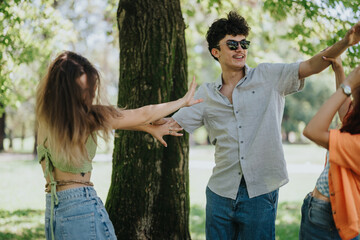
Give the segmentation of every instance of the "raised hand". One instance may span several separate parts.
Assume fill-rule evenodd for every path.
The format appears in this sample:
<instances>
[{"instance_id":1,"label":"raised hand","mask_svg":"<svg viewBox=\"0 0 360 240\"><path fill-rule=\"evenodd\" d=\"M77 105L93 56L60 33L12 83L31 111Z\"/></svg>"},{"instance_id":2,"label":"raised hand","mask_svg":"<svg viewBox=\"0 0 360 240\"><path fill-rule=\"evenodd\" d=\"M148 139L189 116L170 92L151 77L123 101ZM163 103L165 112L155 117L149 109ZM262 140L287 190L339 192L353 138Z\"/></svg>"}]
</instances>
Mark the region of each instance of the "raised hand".
<instances>
[{"instance_id":1,"label":"raised hand","mask_svg":"<svg viewBox=\"0 0 360 240\"><path fill-rule=\"evenodd\" d=\"M204 100L202 99L194 99L194 96L197 84L196 84L195 80L195 76L194 76L189 89L188 91L183 98L185 101L185 107L188 107L201 102Z\"/></svg>"},{"instance_id":2,"label":"raised hand","mask_svg":"<svg viewBox=\"0 0 360 240\"><path fill-rule=\"evenodd\" d=\"M360 21L352 27L346 34L344 38L344 39L349 46L352 46L358 43L359 43L360 39Z\"/></svg>"}]
</instances>

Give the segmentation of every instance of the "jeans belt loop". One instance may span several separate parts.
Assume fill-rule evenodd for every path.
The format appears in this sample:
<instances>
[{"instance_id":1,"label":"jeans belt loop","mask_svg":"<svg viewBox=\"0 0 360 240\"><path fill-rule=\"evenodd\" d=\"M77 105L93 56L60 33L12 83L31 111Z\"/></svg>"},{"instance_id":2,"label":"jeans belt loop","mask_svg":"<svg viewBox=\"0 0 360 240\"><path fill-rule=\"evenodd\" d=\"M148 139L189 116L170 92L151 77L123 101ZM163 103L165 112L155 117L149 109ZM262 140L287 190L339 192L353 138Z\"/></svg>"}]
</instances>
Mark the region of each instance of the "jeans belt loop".
<instances>
[{"instance_id":1,"label":"jeans belt loop","mask_svg":"<svg viewBox=\"0 0 360 240\"><path fill-rule=\"evenodd\" d=\"M84 187L85 191L86 198L89 198L89 191L87 187Z\"/></svg>"},{"instance_id":2,"label":"jeans belt loop","mask_svg":"<svg viewBox=\"0 0 360 240\"><path fill-rule=\"evenodd\" d=\"M310 192L309 195L310 197L308 205L308 206L310 210L312 200L313 200L312 192Z\"/></svg>"}]
</instances>

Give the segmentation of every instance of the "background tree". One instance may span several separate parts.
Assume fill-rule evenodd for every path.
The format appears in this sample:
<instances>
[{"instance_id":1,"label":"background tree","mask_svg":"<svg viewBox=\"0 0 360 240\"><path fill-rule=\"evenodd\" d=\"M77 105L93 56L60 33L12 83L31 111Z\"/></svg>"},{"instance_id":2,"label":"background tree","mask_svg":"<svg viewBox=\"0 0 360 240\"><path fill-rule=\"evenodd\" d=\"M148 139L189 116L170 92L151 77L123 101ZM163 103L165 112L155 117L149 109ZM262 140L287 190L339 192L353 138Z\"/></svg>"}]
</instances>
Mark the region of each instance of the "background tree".
<instances>
[{"instance_id":1,"label":"background tree","mask_svg":"<svg viewBox=\"0 0 360 240\"><path fill-rule=\"evenodd\" d=\"M9 137L14 134L21 136L25 134L25 130L21 130L24 123L29 123L27 130L30 136L34 135L34 123L35 121L33 112L34 104L35 86L39 79L43 76L50 58L54 53L64 49L66 44L75 39L71 37L71 23L63 18L52 6L53 1L47 0L40 1L20 0L12 0L8 1L1 1L0 8L0 95L0 122L4 123L0 125L0 151L3 150L3 135L5 132L5 128L9 121L5 120L6 115L11 119L16 118L17 110L22 104L27 104L27 118L22 118L23 122L16 126L11 122L12 128L7 128ZM3 114L8 107L7 115Z\"/></svg>"},{"instance_id":2,"label":"background tree","mask_svg":"<svg viewBox=\"0 0 360 240\"><path fill-rule=\"evenodd\" d=\"M111 185L106 203L106 207L112 220L119 239L189 239L188 220L189 211L188 178L188 135L180 138L168 138L168 147L164 148L149 135L139 132L116 131L115 146L113 157L113 171ZM153 0L133 1L125 0L120 1L117 14L119 30L120 50L120 71L118 105L122 107L134 108L148 104L164 102L176 99L184 95L187 88L187 60L184 31L185 27L181 11L179 0Z\"/></svg>"}]
</instances>

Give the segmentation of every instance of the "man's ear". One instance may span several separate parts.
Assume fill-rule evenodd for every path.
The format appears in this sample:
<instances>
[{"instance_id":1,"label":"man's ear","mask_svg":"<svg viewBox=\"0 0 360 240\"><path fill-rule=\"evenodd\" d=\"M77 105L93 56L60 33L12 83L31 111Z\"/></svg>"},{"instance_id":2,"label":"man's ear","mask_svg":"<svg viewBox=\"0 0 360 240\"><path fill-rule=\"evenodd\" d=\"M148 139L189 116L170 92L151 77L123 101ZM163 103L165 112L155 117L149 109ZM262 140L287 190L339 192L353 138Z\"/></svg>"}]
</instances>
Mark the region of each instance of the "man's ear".
<instances>
[{"instance_id":1,"label":"man's ear","mask_svg":"<svg viewBox=\"0 0 360 240\"><path fill-rule=\"evenodd\" d=\"M219 52L220 50L216 48L212 48L211 53L214 57L218 58L219 56Z\"/></svg>"}]
</instances>

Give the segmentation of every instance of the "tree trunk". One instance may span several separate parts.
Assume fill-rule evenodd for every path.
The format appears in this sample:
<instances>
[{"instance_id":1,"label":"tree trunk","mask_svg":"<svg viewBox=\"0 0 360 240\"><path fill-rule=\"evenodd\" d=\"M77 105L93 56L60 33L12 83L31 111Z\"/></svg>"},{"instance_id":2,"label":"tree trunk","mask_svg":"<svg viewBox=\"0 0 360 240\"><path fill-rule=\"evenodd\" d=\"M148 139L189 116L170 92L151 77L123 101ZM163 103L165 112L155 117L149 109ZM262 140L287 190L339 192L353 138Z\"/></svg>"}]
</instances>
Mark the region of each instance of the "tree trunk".
<instances>
[{"instance_id":1,"label":"tree trunk","mask_svg":"<svg viewBox=\"0 0 360 240\"><path fill-rule=\"evenodd\" d=\"M188 226L189 220L189 183L188 160L189 146L187 133L182 137L167 137L168 147L164 147L149 135L141 132L125 131L116 131L115 146L113 154L113 170L111 184L106 203L106 207L113 222L118 239L190 239ZM172 100L182 97L187 89L187 60L184 30L185 26L181 11L179 0L144 0L138 1L120 0L118 11L118 20L120 44L120 71L118 105L121 107L134 108L149 104L153 104Z\"/></svg>"},{"instance_id":2,"label":"tree trunk","mask_svg":"<svg viewBox=\"0 0 360 240\"><path fill-rule=\"evenodd\" d=\"M6 121L5 123L6 115L5 111L1 114L0 115L0 152L3 151L4 151L4 145L5 133L5 129ZM0 102L0 106L1 108L1 104Z\"/></svg>"}]
</instances>

